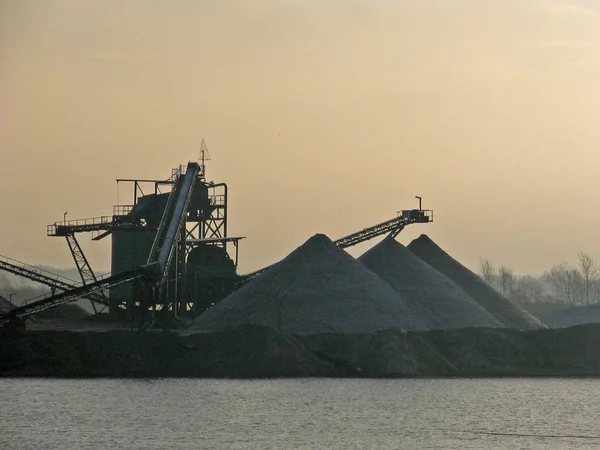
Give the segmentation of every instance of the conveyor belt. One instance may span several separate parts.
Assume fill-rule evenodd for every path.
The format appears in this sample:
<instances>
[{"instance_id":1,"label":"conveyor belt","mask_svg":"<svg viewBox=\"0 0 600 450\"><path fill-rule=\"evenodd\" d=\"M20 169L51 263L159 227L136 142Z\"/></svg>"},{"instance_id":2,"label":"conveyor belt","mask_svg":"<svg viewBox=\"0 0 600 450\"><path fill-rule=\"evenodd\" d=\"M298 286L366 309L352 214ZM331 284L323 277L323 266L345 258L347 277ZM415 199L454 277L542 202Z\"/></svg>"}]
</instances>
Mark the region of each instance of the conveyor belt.
<instances>
[{"instance_id":1,"label":"conveyor belt","mask_svg":"<svg viewBox=\"0 0 600 450\"><path fill-rule=\"evenodd\" d=\"M179 179L169 198L151 250L148 259L148 264L158 261L162 275L163 280L167 276L175 245L176 237L181 230L185 223L188 205L191 198L199 170L199 165L196 163L189 163L185 175Z\"/></svg>"},{"instance_id":2,"label":"conveyor belt","mask_svg":"<svg viewBox=\"0 0 600 450\"><path fill-rule=\"evenodd\" d=\"M141 269L126 272L103 279L91 284L84 285L55 295L50 295L35 302L13 309L8 313L0 316L0 324L6 320L23 320L31 315L64 303L70 302L82 297L86 297L104 289L108 289L123 283L130 282L143 277L145 275L145 271Z\"/></svg>"},{"instance_id":3,"label":"conveyor belt","mask_svg":"<svg viewBox=\"0 0 600 450\"><path fill-rule=\"evenodd\" d=\"M379 236L386 234L390 234L395 237L405 226L415 223L428 223L433 221L433 212L430 210L404 210L402 214L392 219L364 229L334 241L335 244L344 249L361 243ZM246 275L242 277L239 284L243 284L259 275L271 267L272 265Z\"/></svg>"},{"instance_id":4,"label":"conveyor belt","mask_svg":"<svg viewBox=\"0 0 600 450\"><path fill-rule=\"evenodd\" d=\"M53 289L61 291L67 291L79 287L77 282L68 278L59 275L24 263L4 256L0 256L0 269L26 278L33 281L43 284ZM106 299L100 293L94 293L85 297L99 303L106 304Z\"/></svg>"}]
</instances>

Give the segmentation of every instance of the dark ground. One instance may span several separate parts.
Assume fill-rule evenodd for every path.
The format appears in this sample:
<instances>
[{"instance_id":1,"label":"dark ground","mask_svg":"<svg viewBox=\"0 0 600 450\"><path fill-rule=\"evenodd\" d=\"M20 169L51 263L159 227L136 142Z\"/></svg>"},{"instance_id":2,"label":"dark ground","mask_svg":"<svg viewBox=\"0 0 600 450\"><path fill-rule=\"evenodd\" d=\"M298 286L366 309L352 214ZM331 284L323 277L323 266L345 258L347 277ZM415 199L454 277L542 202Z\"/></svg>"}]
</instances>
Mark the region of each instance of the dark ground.
<instances>
[{"instance_id":1,"label":"dark ground","mask_svg":"<svg viewBox=\"0 0 600 450\"><path fill-rule=\"evenodd\" d=\"M549 329L524 332L507 329L468 329L448 331L408 332L393 330L372 334L352 334L289 335L264 326L253 325L243 326L229 332L205 334L181 335L174 333L115 330L102 332L54 330L27 331L2 329L0 337L0 376L7 377L218 377L241 378L286 377L414 377L533 376L600 376L600 323L561 329Z\"/></svg>"}]
</instances>

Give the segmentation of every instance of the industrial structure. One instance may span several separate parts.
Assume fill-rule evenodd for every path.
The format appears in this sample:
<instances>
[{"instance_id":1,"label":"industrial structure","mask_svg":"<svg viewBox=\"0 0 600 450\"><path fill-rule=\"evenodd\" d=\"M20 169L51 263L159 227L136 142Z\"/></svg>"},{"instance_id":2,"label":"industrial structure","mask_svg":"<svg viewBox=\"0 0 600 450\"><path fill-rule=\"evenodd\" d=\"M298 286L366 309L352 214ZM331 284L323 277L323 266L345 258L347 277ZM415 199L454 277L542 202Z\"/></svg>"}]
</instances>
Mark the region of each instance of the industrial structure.
<instances>
[{"instance_id":1,"label":"industrial structure","mask_svg":"<svg viewBox=\"0 0 600 450\"><path fill-rule=\"evenodd\" d=\"M202 313L242 284L258 275L268 268L243 276L237 275L240 237L228 236L228 190L226 184L207 181L205 170L205 145L203 140L200 161L177 167L166 180L138 179L118 179L117 183L131 183L133 196L130 204L113 206L113 215L80 220L66 220L66 212L62 221L47 226L47 236L65 238L81 278L81 282L75 282L7 258L0 259L0 269L22 276L49 286L52 292L43 298L29 301L1 317L0 321L21 321L31 315L59 304L85 298L90 300L95 312L107 311L118 320L134 321L142 324L160 320L164 323L177 318L193 317ZM406 225L433 221L433 211L421 209L421 200L419 196L419 209L401 211L392 219L364 229L335 241L343 249L385 234L397 235ZM111 237L111 273L101 278L94 272L76 237L82 233L90 233L93 241Z\"/></svg>"}]
</instances>

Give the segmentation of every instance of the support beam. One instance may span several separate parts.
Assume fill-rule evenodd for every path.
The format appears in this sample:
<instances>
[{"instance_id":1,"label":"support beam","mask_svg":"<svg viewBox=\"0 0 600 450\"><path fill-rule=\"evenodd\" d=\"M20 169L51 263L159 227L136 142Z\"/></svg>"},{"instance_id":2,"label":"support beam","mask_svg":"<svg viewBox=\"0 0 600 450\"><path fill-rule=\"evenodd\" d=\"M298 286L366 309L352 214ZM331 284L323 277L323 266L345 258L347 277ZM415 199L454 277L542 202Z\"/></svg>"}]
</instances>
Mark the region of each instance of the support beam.
<instances>
[{"instance_id":1,"label":"support beam","mask_svg":"<svg viewBox=\"0 0 600 450\"><path fill-rule=\"evenodd\" d=\"M73 233L70 233L65 236L72 255L84 286L89 284L96 283L98 281L87 259ZM103 302L105 305L109 302L103 290L99 290L98 294L102 296L105 301ZM94 313L97 314L98 312L94 301L90 300Z\"/></svg>"}]
</instances>

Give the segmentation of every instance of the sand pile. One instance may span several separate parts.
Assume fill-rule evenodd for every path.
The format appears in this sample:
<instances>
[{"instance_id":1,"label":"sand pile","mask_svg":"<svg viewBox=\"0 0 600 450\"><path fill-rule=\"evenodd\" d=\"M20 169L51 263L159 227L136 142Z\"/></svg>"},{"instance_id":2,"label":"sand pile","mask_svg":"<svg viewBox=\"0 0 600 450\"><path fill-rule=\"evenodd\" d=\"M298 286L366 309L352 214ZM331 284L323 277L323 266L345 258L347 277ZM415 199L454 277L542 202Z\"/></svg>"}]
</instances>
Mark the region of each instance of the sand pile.
<instances>
[{"instance_id":1,"label":"sand pile","mask_svg":"<svg viewBox=\"0 0 600 450\"><path fill-rule=\"evenodd\" d=\"M485 283L481 278L454 259L438 246L427 235L422 235L409 244L408 249L423 260L456 283L468 294L506 326L523 330L533 330L545 327L540 321Z\"/></svg>"},{"instance_id":2,"label":"sand pile","mask_svg":"<svg viewBox=\"0 0 600 450\"><path fill-rule=\"evenodd\" d=\"M9 300L8 300L2 296L0 296L0 316L9 312L11 308L10 309L10 304ZM14 304L13 307L14 309Z\"/></svg>"},{"instance_id":3,"label":"sand pile","mask_svg":"<svg viewBox=\"0 0 600 450\"><path fill-rule=\"evenodd\" d=\"M556 328L560 328L593 323L600 323L600 305L588 305L584 306L580 306L551 311L537 313L536 316L545 324L549 327Z\"/></svg>"},{"instance_id":4,"label":"sand pile","mask_svg":"<svg viewBox=\"0 0 600 450\"><path fill-rule=\"evenodd\" d=\"M454 282L430 266L393 238L388 237L361 256L359 260L388 283L392 287L401 294L406 303L429 328L439 330L472 327L487 327L500 328L505 326L466 293Z\"/></svg>"},{"instance_id":5,"label":"sand pile","mask_svg":"<svg viewBox=\"0 0 600 450\"><path fill-rule=\"evenodd\" d=\"M78 305L74 303L67 303L63 304L60 304L36 314L36 317L42 319L82 319L91 315L88 312Z\"/></svg>"},{"instance_id":6,"label":"sand pile","mask_svg":"<svg viewBox=\"0 0 600 450\"><path fill-rule=\"evenodd\" d=\"M196 331L216 331L227 330L243 324L262 324L287 332L311 334L327 332L364 333L396 328L412 330L425 330L426 326L405 303L400 295L378 276L337 246L327 236L316 234L279 263L226 298L195 320L190 329Z\"/></svg>"}]
</instances>

